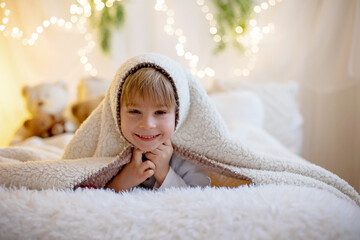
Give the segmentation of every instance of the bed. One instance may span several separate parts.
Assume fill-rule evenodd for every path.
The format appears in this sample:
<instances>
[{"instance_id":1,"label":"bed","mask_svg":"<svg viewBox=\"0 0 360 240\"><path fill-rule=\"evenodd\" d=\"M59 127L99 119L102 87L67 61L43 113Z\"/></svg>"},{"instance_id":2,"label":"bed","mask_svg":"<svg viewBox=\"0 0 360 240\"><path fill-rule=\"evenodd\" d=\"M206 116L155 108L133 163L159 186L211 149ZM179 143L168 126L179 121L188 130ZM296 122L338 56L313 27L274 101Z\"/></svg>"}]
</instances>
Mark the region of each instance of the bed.
<instances>
[{"instance_id":1,"label":"bed","mask_svg":"<svg viewBox=\"0 0 360 240\"><path fill-rule=\"evenodd\" d=\"M360 239L360 209L355 201L337 195L315 186L298 186L290 184L253 184L211 172L212 187L202 188L173 188L162 191L152 191L138 188L131 191L120 193L102 189L80 188L73 190L46 189L41 191L32 189L0 186L0 239L224 239ZM249 148L258 149L266 153L301 159L297 155L301 149L302 137L301 133L302 119L296 104L296 87L294 83L283 85L271 82L258 84L248 83L240 83L235 90L230 90L210 94L210 99L219 111L232 135L245 143ZM26 158L17 161L43 160L38 158L40 151L44 160L60 158L66 145L73 136L69 133L45 139L34 137L12 146L0 150L0 162L8 162L19 148L27 153ZM229 106L229 102L236 102L236 105Z\"/></svg>"}]
</instances>

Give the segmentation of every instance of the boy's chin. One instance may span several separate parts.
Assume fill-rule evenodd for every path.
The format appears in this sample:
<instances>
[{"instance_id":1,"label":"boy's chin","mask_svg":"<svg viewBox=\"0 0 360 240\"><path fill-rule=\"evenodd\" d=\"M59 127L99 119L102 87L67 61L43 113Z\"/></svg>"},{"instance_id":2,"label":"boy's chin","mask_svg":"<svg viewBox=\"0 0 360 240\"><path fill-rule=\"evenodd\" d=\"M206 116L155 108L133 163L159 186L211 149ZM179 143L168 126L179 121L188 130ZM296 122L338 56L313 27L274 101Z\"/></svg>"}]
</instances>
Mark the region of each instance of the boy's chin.
<instances>
[{"instance_id":1,"label":"boy's chin","mask_svg":"<svg viewBox=\"0 0 360 240\"><path fill-rule=\"evenodd\" d=\"M135 144L135 147L143 151L144 152L151 152L159 147L159 145L151 146L136 146Z\"/></svg>"}]
</instances>

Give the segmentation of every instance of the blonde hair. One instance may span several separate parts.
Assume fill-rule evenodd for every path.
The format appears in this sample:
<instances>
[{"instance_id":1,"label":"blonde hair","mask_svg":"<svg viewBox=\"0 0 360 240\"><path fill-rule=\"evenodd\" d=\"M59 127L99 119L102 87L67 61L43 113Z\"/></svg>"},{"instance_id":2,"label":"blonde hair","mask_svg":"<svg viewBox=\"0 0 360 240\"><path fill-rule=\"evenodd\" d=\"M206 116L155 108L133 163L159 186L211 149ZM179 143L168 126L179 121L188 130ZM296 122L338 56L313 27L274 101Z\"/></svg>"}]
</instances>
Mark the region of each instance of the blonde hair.
<instances>
[{"instance_id":1,"label":"blonde hair","mask_svg":"<svg viewBox=\"0 0 360 240\"><path fill-rule=\"evenodd\" d=\"M138 70L134 73L130 75L125 79L122 87L122 91L120 101L121 105L125 104L126 105L131 104L131 98L137 94L141 97L149 97L155 101L159 105L163 105L169 108L173 107L177 108L176 103L175 95L173 87L169 79L164 75L157 70L151 67L146 67Z\"/></svg>"}]
</instances>

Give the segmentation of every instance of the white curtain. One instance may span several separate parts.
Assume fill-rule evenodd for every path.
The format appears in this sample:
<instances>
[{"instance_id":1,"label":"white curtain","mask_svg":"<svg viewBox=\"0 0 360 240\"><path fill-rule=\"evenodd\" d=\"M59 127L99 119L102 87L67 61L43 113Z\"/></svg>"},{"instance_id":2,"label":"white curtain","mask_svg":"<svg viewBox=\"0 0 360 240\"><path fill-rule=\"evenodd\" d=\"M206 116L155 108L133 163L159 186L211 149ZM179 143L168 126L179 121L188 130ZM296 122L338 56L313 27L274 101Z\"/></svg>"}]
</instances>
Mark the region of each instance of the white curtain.
<instances>
[{"instance_id":1,"label":"white curtain","mask_svg":"<svg viewBox=\"0 0 360 240\"><path fill-rule=\"evenodd\" d=\"M181 29L186 38L185 49L199 57L198 69L212 68L216 72L215 79L219 84L246 79L255 81L268 80L281 82L296 81L300 84L300 92L299 101L304 118L304 130L303 157L336 173L360 191L360 4L360 0L284 0L258 14L258 24L264 26L272 22L275 31L265 36L260 43L255 67L249 77L236 77L233 69L243 67L249 59L240 56L234 49L229 49L224 53L217 55L212 54L215 44L209 33L209 24L195 0L169 0L165 2L174 15L174 28ZM27 116L24 103L21 97L21 87L25 84L33 84L45 81L65 80L69 84L73 98L79 78L87 76L78 54L79 49L88 43L75 27L68 29L52 25L40 34L35 46L23 46L21 42L11 37L6 37L0 31L0 79L1 83L0 98L0 130L2 135L0 142L2 146L7 144L15 130ZM116 32L112 39L112 52L106 56L102 54L98 46L88 55L89 62L98 70L100 77L111 79L117 67L127 58L142 52L157 52L165 54L188 66L188 61L176 54L177 36L164 33L164 29L168 13L154 10L156 0L126 0L126 21L121 30ZM6 25L8 30L16 26L28 37L45 20L55 16L69 21L70 17L69 9L74 0L61 1L51 0L5 0L6 8L11 11ZM205 78L201 82L207 87L213 83L213 79ZM205 1L212 11L211 1ZM4 8L0 8L3 17Z\"/></svg>"}]
</instances>

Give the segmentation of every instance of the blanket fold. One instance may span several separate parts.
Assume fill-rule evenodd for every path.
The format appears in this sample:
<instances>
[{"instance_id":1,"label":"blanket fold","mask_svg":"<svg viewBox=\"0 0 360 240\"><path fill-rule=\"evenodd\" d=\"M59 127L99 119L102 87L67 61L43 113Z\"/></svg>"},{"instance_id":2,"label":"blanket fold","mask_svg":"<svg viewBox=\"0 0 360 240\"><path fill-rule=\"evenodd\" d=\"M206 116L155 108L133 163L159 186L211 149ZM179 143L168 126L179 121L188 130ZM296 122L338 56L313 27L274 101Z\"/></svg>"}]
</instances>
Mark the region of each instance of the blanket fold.
<instances>
[{"instance_id":1,"label":"blanket fold","mask_svg":"<svg viewBox=\"0 0 360 240\"><path fill-rule=\"evenodd\" d=\"M61 159L50 161L37 161L16 163L4 162L0 164L0 183L9 186L26 186L30 188L40 189L49 188L64 189L89 184L102 187L130 160L133 146L124 138L120 130L119 122L120 100L122 84L129 75L144 67L152 67L164 74L172 83L176 92L176 99L178 103L176 129L171 139L176 154L190 161L211 171L226 175L230 177L246 180L256 185L269 184L287 184L320 188L329 191L341 198L350 199L360 206L360 196L349 184L334 174L322 168L297 157L281 156L272 155L251 149L242 142L232 136L220 115L199 83L183 66L164 56L150 53L134 57L122 64L116 73L103 101L81 126L66 147ZM34 176L41 173L39 178Z\"/></svg>"}]
</instances>

